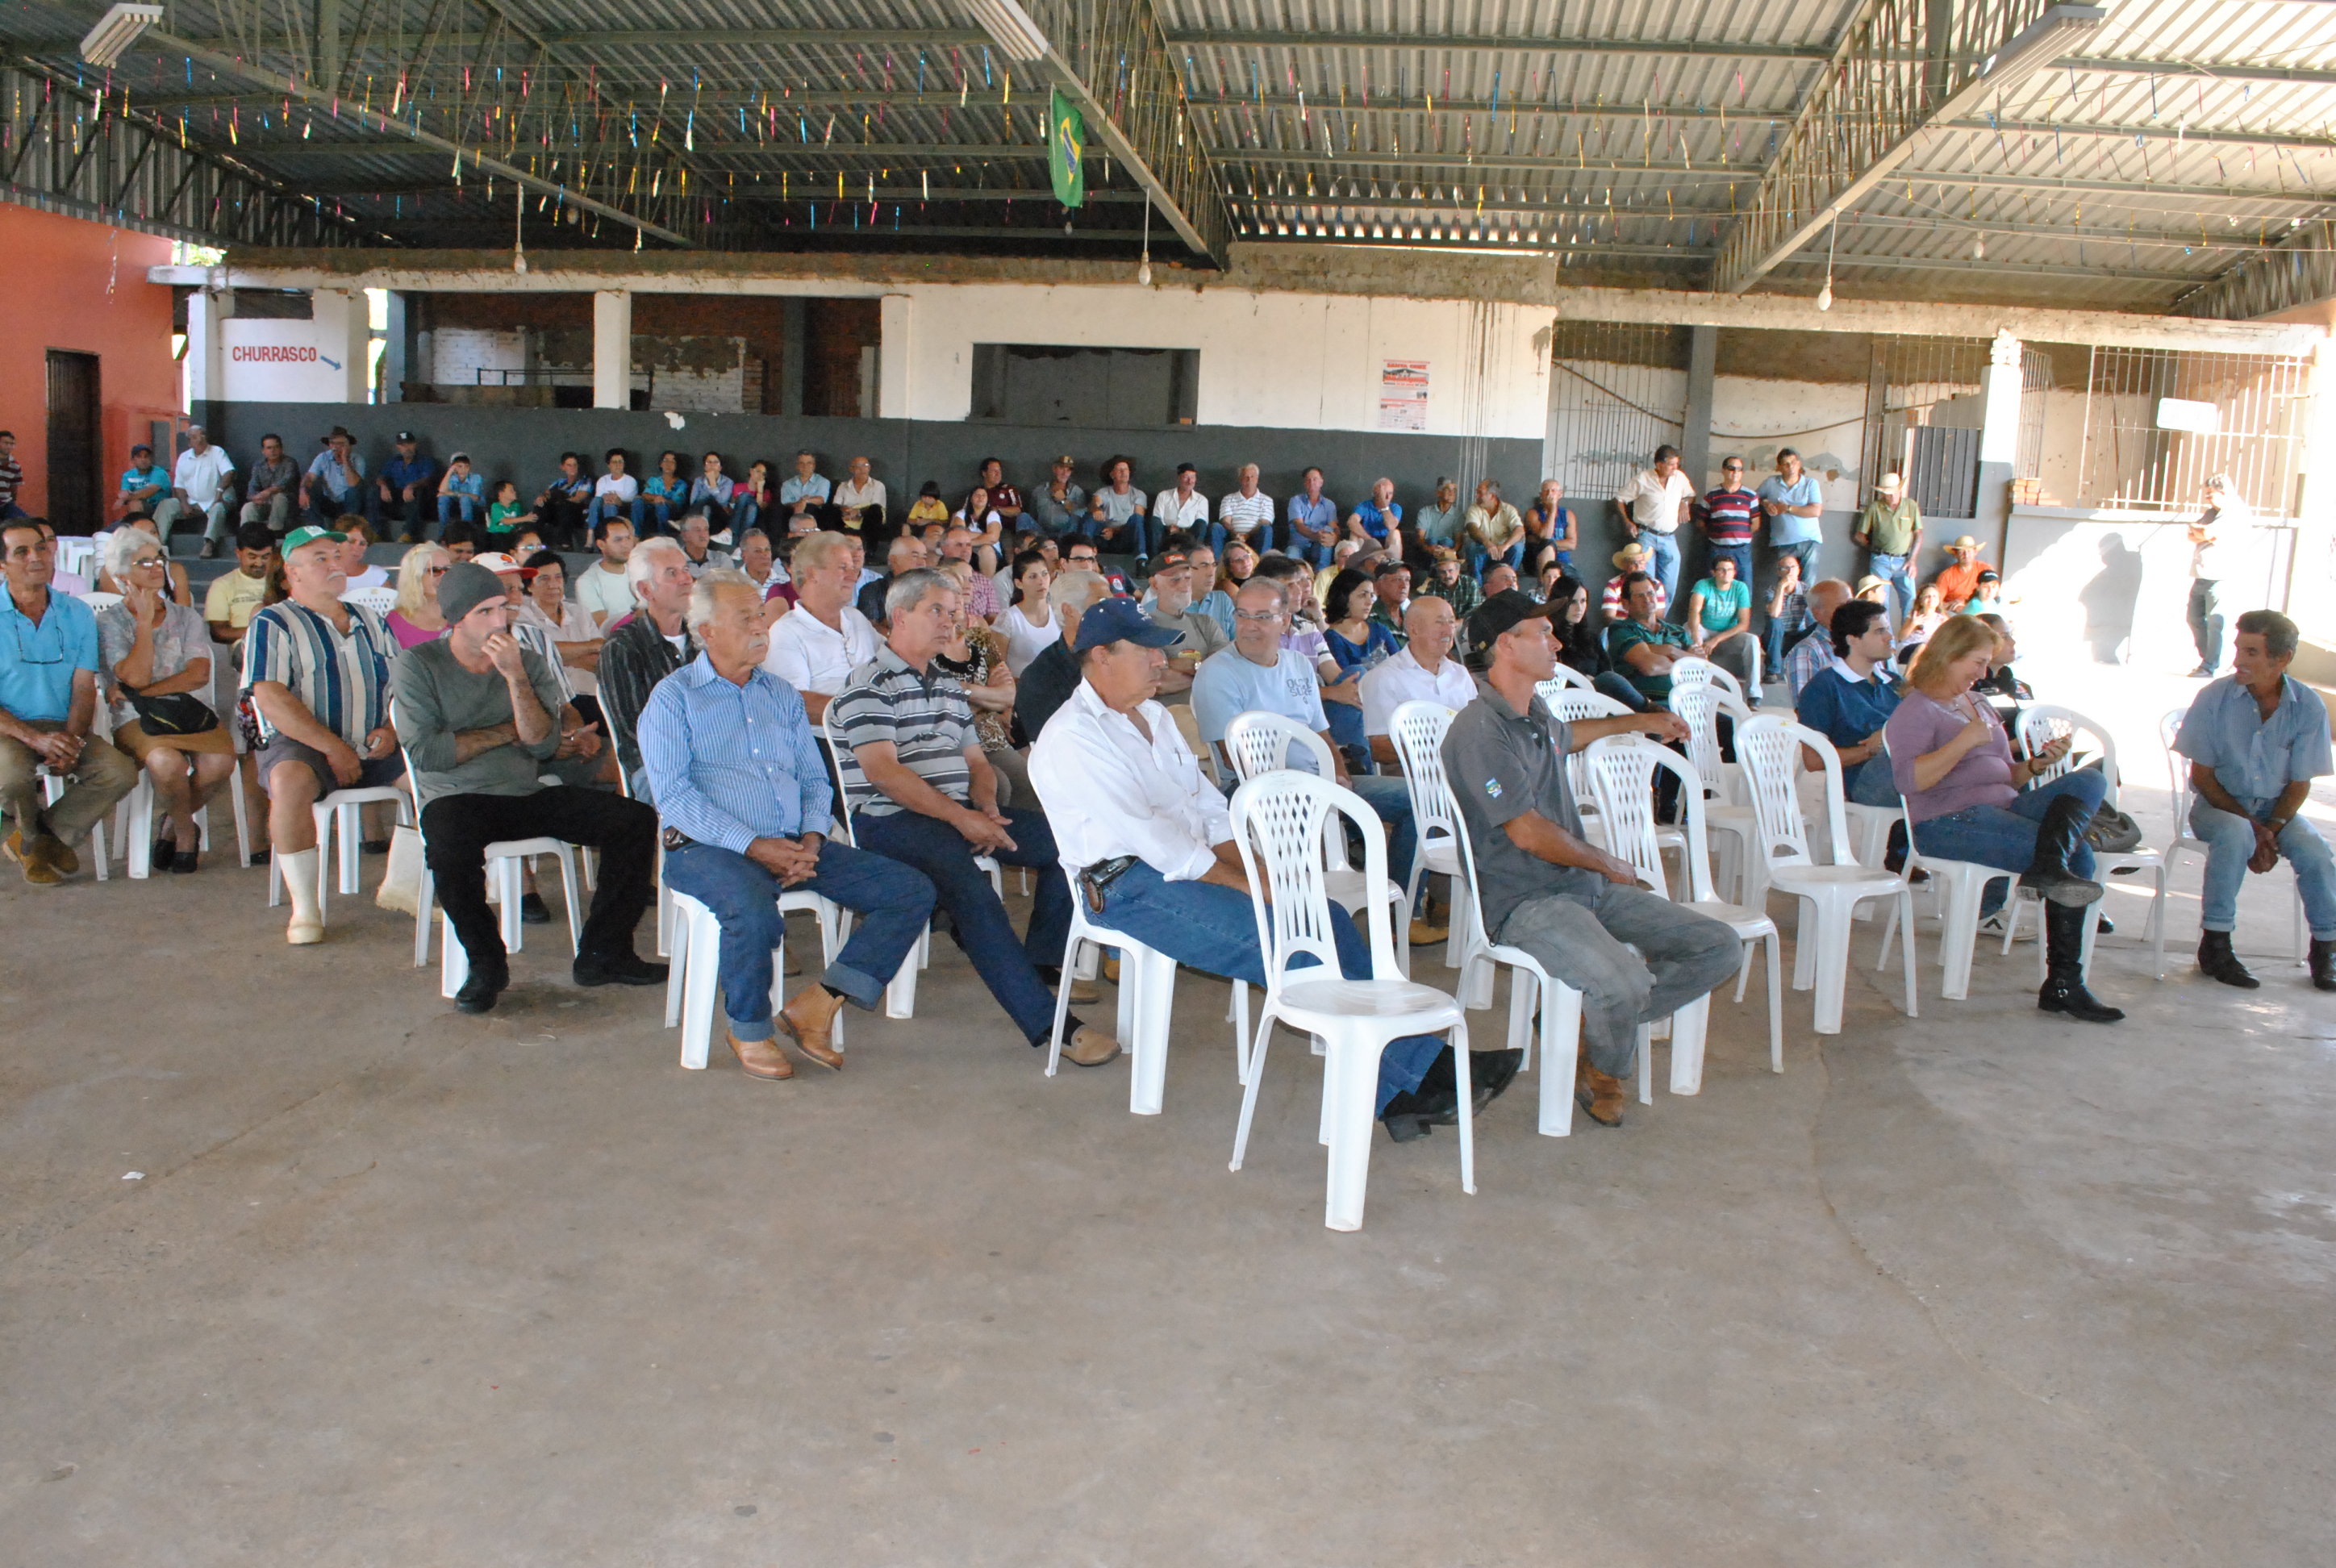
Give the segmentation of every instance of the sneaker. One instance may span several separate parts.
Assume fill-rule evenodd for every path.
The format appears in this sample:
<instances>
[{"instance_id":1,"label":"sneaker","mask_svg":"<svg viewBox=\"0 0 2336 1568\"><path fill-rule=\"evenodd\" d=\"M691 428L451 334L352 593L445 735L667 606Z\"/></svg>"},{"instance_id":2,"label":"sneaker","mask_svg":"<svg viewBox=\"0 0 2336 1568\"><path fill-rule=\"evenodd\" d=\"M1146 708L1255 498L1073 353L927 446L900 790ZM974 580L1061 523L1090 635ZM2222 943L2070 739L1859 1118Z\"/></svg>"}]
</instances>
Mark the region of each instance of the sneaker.
<instances>
[{"instance_id":1,"label":"sneaker","mask_svg":"<svg viewBox=\"0 0 2336 1568\"><path fill-rule=\"evenodd\" d=\"M2000 941L2004 935L2010 916L2006 911L2000 910L1981 919L1977 928L1979 936ZM2038 940L2038 930L2041 920L2022 922L2014 940L2020 942L2032 942Z\"/></svg>"}]
</instances>

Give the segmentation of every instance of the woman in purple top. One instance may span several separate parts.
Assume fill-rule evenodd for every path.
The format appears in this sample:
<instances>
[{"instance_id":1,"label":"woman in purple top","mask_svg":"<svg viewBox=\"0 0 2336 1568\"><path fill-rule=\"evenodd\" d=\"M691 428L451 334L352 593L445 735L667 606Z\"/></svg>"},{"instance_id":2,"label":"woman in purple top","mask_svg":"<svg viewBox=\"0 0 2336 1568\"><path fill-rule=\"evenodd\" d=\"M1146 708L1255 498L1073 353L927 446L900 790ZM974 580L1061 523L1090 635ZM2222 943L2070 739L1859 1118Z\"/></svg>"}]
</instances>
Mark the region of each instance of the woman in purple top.
<instances>
[{"instance_id":1,"label":"woman in purple top","mask_svg":"<svg viewBox=\"0 0 2336 1568\"><path fill-rule=\"evenodd\" d=\"M1883 728L1893 777L1903 796L1915 848L1923 855L2010 870L2045 901L2048 978L2039 995L2039 1008L2088 1021L2114 1022L2125 1015L2094 999L2085 986L2080 952L2084 923L2105 890L2092 879L2093 852L2083 836L2107 791L2106 774L2083 768L2032 788L2023 788L2066 755L2065 738L2029 759L2015 760L2001 722L1971 689L1990 669L1996 648L1994 634L1983 625L1963 617L1942 628L1923 647L1910 677L1910 689ZM1987 898L1999 906L2003 897L1991 885Z\"/></svg>"}]
</instances>

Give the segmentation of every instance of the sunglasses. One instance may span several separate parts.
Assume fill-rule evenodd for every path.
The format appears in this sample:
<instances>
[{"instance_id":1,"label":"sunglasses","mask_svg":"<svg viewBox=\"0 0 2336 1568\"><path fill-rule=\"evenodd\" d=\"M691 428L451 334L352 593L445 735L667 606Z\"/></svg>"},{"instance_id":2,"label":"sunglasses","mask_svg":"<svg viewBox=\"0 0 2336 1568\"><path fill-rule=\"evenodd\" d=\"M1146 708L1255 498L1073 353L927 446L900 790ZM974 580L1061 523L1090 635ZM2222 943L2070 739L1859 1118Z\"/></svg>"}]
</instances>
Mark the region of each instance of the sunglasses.
<instances>
[{"instance_id":1,"label":"sunglasses","mask_svg":"<svg viewBox=\"0 0 2336 1568\"><path fill-rule=\"evenodd\" d=\"M161 568L166 564L161 556L146 556L133 559L130 563L131 569Z\"/></svg>"}]
</instances>

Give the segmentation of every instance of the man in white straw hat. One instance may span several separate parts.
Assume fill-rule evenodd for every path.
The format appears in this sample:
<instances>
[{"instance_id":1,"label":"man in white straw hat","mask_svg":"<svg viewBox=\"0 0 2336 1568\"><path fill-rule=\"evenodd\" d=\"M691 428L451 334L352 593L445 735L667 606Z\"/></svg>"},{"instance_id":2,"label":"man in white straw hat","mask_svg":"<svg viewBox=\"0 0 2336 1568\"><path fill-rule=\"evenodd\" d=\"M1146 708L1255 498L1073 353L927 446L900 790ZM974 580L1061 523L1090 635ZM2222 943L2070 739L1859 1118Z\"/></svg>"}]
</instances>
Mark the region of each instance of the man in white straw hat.
<instances>
[{"instance_id":1,"label":"man in white straw hat","mask_svg":"<svg viewBox=\"0 0 2336 1568\"><path fill-rule=\"evenodd\" d=\"M1876 486L1874 496L1864 509L1853 536L1854 542L1869 552L1869 570L1888 584L1890 607L1894 623L1902 628L1913 611L1914 590L1914 562L1919 559L1922 525L1919 506L1904 491L1903 477L1894 472L1883 474Z\"/></svg>"}]
</instances>

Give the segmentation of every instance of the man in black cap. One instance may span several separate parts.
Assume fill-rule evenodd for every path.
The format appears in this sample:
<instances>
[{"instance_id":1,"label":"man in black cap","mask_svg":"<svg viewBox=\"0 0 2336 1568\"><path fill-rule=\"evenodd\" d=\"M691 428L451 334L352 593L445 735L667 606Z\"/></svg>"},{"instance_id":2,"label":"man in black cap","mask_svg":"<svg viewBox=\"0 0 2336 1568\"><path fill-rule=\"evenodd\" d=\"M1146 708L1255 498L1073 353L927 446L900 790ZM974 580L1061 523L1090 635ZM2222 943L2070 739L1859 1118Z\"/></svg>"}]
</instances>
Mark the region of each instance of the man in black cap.
<instances>
[{"instance_id":1,"label":"man in black cap","mask_svg":"<svg viewBox=\"0 0 2336 1568\"><path fill-rule=\"evenodd\" d=\"M453 566L439 581L438 602L449 628L445 637L411 648L394 668L399 733L414 765L428 863L439 899L469 959L469 976L454 999L464 1013L488 1012L510 980L506 951L486 897L483 849L490 842L547 836L600 851L598 885L572 967L581 986L663 984L667 966L645 962L633 952L634 930L651 897L657 818L652 807L600 790L540 783L546 762L596 753L600 741L589 726L563 734L560 721L564 697L557 672L511 634L505 586L494 572L474 562Z\"/></svg>"},{"instance_id":2,"label":"man in black cap","mask_svg":"<svg viewBox=\"0 0 2336 1568\"><path fill-rule=\"evenodd\" d=\"M1602 1125L1620 1125L1640 1025L1669 1015L1715 988L1737 969L1741 955L1732 929L1640 886L1632 866L1599 848L1585 836L1562 758L1609 735L1640 733L1669 742L1687 736L1685 721L1663 711L1560 724L1536 694L1536 683L1554 677L1558 643L1545 607L1512 591L1489 599L1478 613L1488 663L1475 700L1458 711L1441 748L1449 784L1468 832L1484 929L1497 943L1523 949L1552 976L1582 993L1577 1100Z\"/></svg>"},{"instance_id":3,"label":"man in black cap","mask_svg":"<svg viewBox=\"0 0 2336 1568\"><path fill-rule=\"evenodd\" d=\"M394 456L384 463L376 480L380 507L380 521L384 527L394 523L401 543L420 542L433 508L437 468L430 459L418 455L417 439L412 432L399 431L394 439Z\"/></svg>"},{"instance_id":4,"label":"man in black cap","mask_svg":"<svg viewBox=\"0 0 2336 1568\"><path fill-rule=\"evenodd\" d=\"M1078 623L1076 644L1083 680L1039 735L1029 768L1064 863L1079 867L1075 895L1084 898L1098 922L1198 970L1263 986L1266 979L1251 891L1223 794L1205 778L1166 709L1154 699L1177 629L1153 624L1133 599L1115 596L1089 609ZM1402 1143L1457 1118L1455 1066L1441 1037L1425 1035L1394 1040L1380 1057L1377 1108L1392 1138ZM1521 1052L1475 1052L1470 1077L1481 1108L1515 1076ZM1343 908L1329 911L1343 973L1365 979L1372 973L1368 948Z\"/></svg>"}]
</instances>

